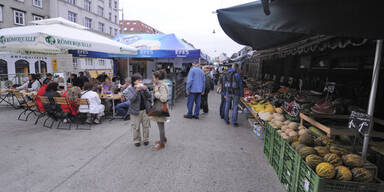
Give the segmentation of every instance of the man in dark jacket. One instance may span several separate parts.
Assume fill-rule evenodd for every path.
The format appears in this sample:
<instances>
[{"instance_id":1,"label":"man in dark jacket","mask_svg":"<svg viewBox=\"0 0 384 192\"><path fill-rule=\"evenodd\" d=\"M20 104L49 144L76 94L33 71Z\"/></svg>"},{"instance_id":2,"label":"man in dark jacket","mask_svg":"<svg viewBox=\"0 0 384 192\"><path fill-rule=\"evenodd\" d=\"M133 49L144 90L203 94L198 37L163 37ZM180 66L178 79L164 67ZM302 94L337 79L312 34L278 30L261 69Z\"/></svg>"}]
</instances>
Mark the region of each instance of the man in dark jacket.
<instances>
[{"instance_id":1,"label":"man in dark jacket","mask_svg":"<svg viewBox=\"0 0 384 192\"><path fill-rule=\"evenodd\" d=\"M126 99L130 102L129 111L130 116L131 120L131 126L133 130L133 138L135 146L140 147L142 139L141 138L140 124L142 124L143 134L143 144L148 146L149 142L149 135L150 119L146 112L149 112L151 105L151 95L147 87L144 84L143 86L142 77L140 74L134 74L131 79L132 86L128 87L127 90Z\"/></svg>"},{"instance_id":2,"label":"man in dark jacket","mask_svg":"<svg viewBox=\"0 0 384 192\"><path fill-rule=\"evenodd\" d=\"M201 105L204 113L208 113L209 109L208 108L208 95L211 89L212 85L211 83L212 81L210 74L209 68L208 67L204 67L205 79L205 88L204 95L201 96Z\"/></svg>"},{"instance_id":3,"label":"man in dark jacket","mask_svg":"<svg viewBox=\"0 0 384 192\"><path fill-rule=\"evenodd\" d=\"M238 113L238 109L237 109L239 102L240 98L244 96L244 92L243 88L242 79L240 75L237 70L238 70L238 64L233 64L231 69L228 70L225 74L223 78L223 88L225 91L225 97L226 101L225 110L225 118L224 118L227 124L229 124L229 113L231 102L233 107L232 116L232 123L234 126L238 126L237 119Z\"/></svg>"}]
</instances>

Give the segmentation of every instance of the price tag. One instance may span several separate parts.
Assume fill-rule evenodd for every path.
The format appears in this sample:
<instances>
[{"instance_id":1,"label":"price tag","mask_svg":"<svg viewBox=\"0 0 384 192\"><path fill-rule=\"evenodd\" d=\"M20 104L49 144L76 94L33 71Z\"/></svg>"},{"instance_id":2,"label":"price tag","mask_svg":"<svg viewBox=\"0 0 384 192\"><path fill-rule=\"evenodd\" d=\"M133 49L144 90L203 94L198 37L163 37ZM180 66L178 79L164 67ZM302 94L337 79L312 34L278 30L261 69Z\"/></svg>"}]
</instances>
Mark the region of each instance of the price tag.
<instances>
[{"instance_id":1,"label":"price tag","mask_svg":"<svg viewBox=\"0 0 384 192\"><path fill-rule=\"evenodd\" d=\"M355 129L359 131L360 133L365 134L368 132L369 126L371 122L371 116L367 114L358 112L352 111L351 115L350 115L348 127L351 129Z\"/></svg>"},{"instance_id":2,"label":"price tag","mask_svg":"<svg viewBox=\"0 0 384 192\"><path fill-rule=\"evenodd\" d=\"M280 81L280 83L284 83L284 76L281 76Z\"/></svg>"},{"instance_id":3,"label":"price tag","mask_svg":"<svg viewBox=\"0 0 384 192\"><path fill-rule=\"evenodd\" d=\"M294 81L293 77L289 77L288 84L291 86L293 83L293 79Z\"/></svg>"},{"instance_id":4,"label":"price tag","mask_svg":"<svg viewBox=\"0 0 384 192\"><path fill-rule=\"evenodd\" d=\"M335 88L336 84L335 82L327 82L325 87L324 90L329 93L334 93Z\"/></svg>"}]
</instances>

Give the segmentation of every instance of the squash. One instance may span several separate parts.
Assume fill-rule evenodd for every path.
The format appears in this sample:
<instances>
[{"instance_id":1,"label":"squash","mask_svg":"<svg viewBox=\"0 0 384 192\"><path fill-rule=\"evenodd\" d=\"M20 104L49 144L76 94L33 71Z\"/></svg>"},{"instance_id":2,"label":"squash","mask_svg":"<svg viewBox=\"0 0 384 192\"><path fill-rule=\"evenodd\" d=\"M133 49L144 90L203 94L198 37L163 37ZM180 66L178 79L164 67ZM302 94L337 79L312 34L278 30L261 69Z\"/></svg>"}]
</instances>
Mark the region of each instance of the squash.
<instances>
[{"instance_id":1,"label":"squash","mask_svg":"<svg viewBox=\"0 0 384 192\"><path fill-rule=\"evenodd\" d=\"M289 120L287 120L283 122L284 125L288 125L291 121Z\"/></svg>"},{"instance_id":2,"label":"squash","mask_svg":"<svg viewBox=\"0 0 384 192\"><path fill-rule=\"evenodd\" d=\"M346 181L350 181L352 178L352 173L347 167L343 166L338 166L335 168L336 172L336 179L339 180Z\"/></svg>"},{"instance_id":3,"label":"squash","mask_svg":"<svg viewBox=\"0 0 384 192\"><path fill-rule=\"evenodd\" d=\"M288 125L289 128L292 129L296 130L297 128L297 123L293 122L290 122Z\"/></svg>"},{"instance_id":4,"label":"squash","mask_svg":"<svg viewBox=\"0 0 384 192\"><path fill-rule=\"evenodd\" d=\"M308 166L312 168L313 169L315 169L318 164L322 162L323 162L323 158L319 156L314 154L312 154L308 155L305 159L305 160Z\"/></svg>"},{"instance_id":5,"label":"squash","mask_svg":"<svg viewBox=\"0 0 384 192\"><path fill-rule=\"evenodd\" d=\"M281 128L282 131L286 131L288 128L288 126L287 125L283 125Z\"/></svg>"},{"instance_id":6,"label":"squash","mask_svg":"<svg viewBox=\"0 0 384 192\"><path fill-rule=\"evenodd\" d=\"M316 167L316 171L317 175L323 178L330 179L334 178L336 173L335 167L331 164L326 162L323 162L319 164Z\"/></svg>"},{"instance_id":7,"label":"squash","mask_svg":"<svg viewBox=\"0 0 384 192\"><path fill-rule=\"evenodd\" d=\"M297 146L299 144L301 144L297 141L294 141L291 145L291 146L295 151Z\"/></svg>"},{"instance_id":8,"label":"squash","mask_svg":"<svg viewBox=\"0 0 384 192\"><path fill-rule=\"evenodd\" d=\"M312 134L313 135L317 137L325 136L325 133L322 131L312 126L308 128L310 130Z\"/></svg>"},{"instance_id":9,"label":"squash","mask_svg":"<svg viewBox=\"0 0 384 192\"><path fill-rule=\"evenodd\" d=\"M305 129L307 128L302 125L301 125L297 128L301 129Z\"/></svg>"},{"instance_id":10,"label":"squash","mask_svg":"<svg viewBox=\"0 0 384 192\"><path fill-rule=\"evenodd\" d=\"M372 173L367 170L368 169L362 168L353 168L351 172L352 172L352 175L353 181L362 182L363 182L367 183L372 181L373 180L373 176Z\"/></svg>"},{"instance_id":11,"label":"squash","mask_svg":"<svg viewBox=\"0 0 384 192\"><path fill-rule=\"evenodd\" d=\"M312 154L316 154L316 151L311 147L306 146L301 148L298 150L298 154L299 153L301 157L305 159L308 155Z\"/></svg>"},{"instance_id":12,"label":"squash","mask_svg":"<svg viewBox=\"0 0 384 192\"><path fill-rule=\"evenodd\" d=\"M285 119L282 115L277 116L275 117L276 121L278 121L282 123Z\"/></svg>"},{"instance_id":13,"label":"squash","mask_svg":"<svg viewBox=\"0 0 384 192\"><path fill-rule=\"evenodd\" d=\"M291 131L287 134L292 137L295 136L297 137L298 135L296 131Z\"/></svg>"},{"instance_id":14,"label":"squash","mask_svg":"<svg viewBox=\"0 0 384 192\"><path fill-rule=\"evenodd\" d=\"M299 132L298 133L300 136L305 134L309 135L310 134L309 130L304 128L305 129L300 129L299 127Z\"/></svg>"},{"instance_id":15,"label":"squash","mask_svg":"<svg viewBox=\"0 0 384 192\"><path fill-rule=\"evenodd\" d=\"M350 153L349 151L342 147L337 145L331 145L329 149L330 153L334 153L338 155L345 155Z\"/></svg>"},{"instance_id":16,"label":"squash","mask_svg":"<svg viewBox=\"0 0 384 192\"><path fill-rule=\"evenodd\" d=\"M301 148L306 147L308 146L305 145L300 143L297 145L296 146L295 150L298 152Z\"/></svg>"},{"instance_id":17,"label":"squash","mask_svg":"<svg viewBox=\"0 0 384 192\"><path fill-rule=\"evenodd\" d=\"M326 154L323 158L324 161L332 164L336 166L342 165L343 161L341 159L338 155L333 153L328 153L330 154Z\"/></svg>"},{"instance_id":18,"label":"squash","mask_svg":"<svg viewBox=\"0 0 384 192\"><path fill-rule=\"evenodd\" d=\"M365 162L363 158L361 156L354 154L347 154L349 155L344 155L342 158L343 161L346 166L354 168L355 167L361 167L363 166Z\"/></svg>"},{"instance_id":19,"label":"squash","mask_svg":"<svg viewBox=\"0 0 384 192\"><path fill-rule=\"evenodd\" d=\"M331 144L331 139L328 137L324 135L324 136L317 137L314 141L315 145L318 146L326 146Z\"/></svg>"},{"instance_id":20,"label":"squash","mask_svg":"<svg viewBox=\"0 0 384 192\"><path fill-rule=\"evenodd\" d=\"M327 153L328 155L329 151L327 147L321 146L317 146L315 147L314 148L314 149L317 153L319 156L324 157Z\"/></svg>"},{"instance_id":21,"label":"squash","mask_svg":"<svg viewBox=\"0 0 384 192\"><path fill-rule=\"evenodd\" d=\"M313 146L314 144L314 142L312 136L311 136L307 134L304 134L299 137L299 142L308 146Z\"/></svg>"}]
</instances>

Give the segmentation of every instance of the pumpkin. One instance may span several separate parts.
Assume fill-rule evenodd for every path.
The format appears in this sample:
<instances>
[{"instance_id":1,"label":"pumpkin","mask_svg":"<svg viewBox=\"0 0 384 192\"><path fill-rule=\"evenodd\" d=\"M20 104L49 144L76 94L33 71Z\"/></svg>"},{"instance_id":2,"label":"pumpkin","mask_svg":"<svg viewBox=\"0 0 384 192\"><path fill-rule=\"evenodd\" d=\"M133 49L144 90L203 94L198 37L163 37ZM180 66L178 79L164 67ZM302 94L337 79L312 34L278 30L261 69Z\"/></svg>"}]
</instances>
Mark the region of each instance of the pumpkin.
<instances>
[{"instance_id":1,"label":"pumpkin","mask_svg":"<svg viewBox=\"0 0 384 192\"><path fill-rule=\"evenodd\" d=\"M295 149L296 149L297 145L300 144L298 141L294 141L291 145L292 148Z\"/></svg>"},{"instance_id":2,"label":"pumpkin","mask_svg":"<svg viewBox=\"0 0 384 192\"><path fill-rule=\"evenodd\" d=\"M292 137L295 136L297 137L298 135L296 131L291 131L287 134Z\"/></svg>"},{"instance_id":3,"label":"pumpkin","mask_svg":"<svg viewBox=\"0 0 384 192\"><path fill-rule=\"evenodd\" d=\"M297 128L301 129L305 129L307 128L302 125L301 125Z\"/></svg>"},{"instance_id":4,"label":"pumpkin","mask_svg":"<svg viewBox=\"0 0 384 192\"><path fill-rule=\"evenodd\" d=\"M307 134L304 134L299 137L299 142L308 146L313 146L314 144L314 142L312 136L311 136Z\"/></svg>"},{"instance_id":5,"label":"pumpkin","mask_svg":"<svg viewBox=\"0 0 384 192\"><path fill-rule=\"evenodd\" d=\"M319 164L316 167L316 171L317 175L323 178L329 179L333 179L331 178L335 177L336 172L335 168L332 164L325 162L323 162Z\"/></svg>"},{"instance_id":6,"label":"pumpkin","mask_svg":"<svg viewBox=\"0 0 384 192\"><path fill-rule=\"evenodd\" d=\"M331 144L331 139L329 137L325 136L319 136L321 137L317 137L314 141L314 142L316 146L326 146Z\"/></svg>"},{"instance_id":7,"label":"pumpkin","mask_svg":"<svg viewBox=\"0 0 384 192\"><path fill-rule=\"evenodd\" d=\"M299 132L298 133L300 136L305 134L310 135L310 134L309 130L305 129L306 128L302 129L299 128Z\"/></svg>"},{"instance_id":8,"label":"pumpkin","mask_svg":"<svg viewBox=\"0 0 384 192\"><path fill-rule=\"evenodd\" d=\"M292 142L298 141L298 137L296 136L290 136L286 139L289 144L294 143Z\"/></svg>"},{"instance_id":9,"label":"pumpkin","mask_svg":"<svg viewBox=\"0 0 384 192\"><path fill-rule=\"evenodd\" d=\"M283 122L284 125L288 125L291 121L289 120L287 120Z\"/></svg>"},{"instance_id":10,"label":"pumpkin","mask_svg":"<svg viewBox=\"0 0 384 192\"><path fill-rule=\"evenodd\" d=\"M332 164L336 166L342 165L343 161L341 159L338 155L333 153L328 153L330 154L327 154L323 157L324 161Z\"/></svg>"},{"instance_id":11,"label":"pumpkin","mask_svg":"<svg viewBox=\"0 0 384 192\"><path fill-rule=\"evenodd\" d=\"M305 160L308 166L312 168L313 169L315 169L318 164L322 162L323 162L323 158L319 156L314 154L312 154L308 155L305 159Z\"/></svg>"},{"instance_id":12,"label":"pumpkin","mask_svg":"<svg viewBox=\"0 0 384 192\"><path fill-rule=\"evenodd\" d=\"M316 151L311 147L306 146L301 148L298 150L298 154L299 153L301 157L305 159L308 155L312 154L316 154Z\"/></svg>"},{"instance_id":13,"label":"pumpkin","mask_svg":"<svg viewBox=\"0 0 384 192\"><path fill-rule=\"evenodd\" d=\"M301 148L306 147L308 147L306 145L299 143L300 144L296 145L295 150L298 152Z\"/></svg>"},{"instance_id":14,"label":"pumpkin","mask_svg":"<svg viewBox=\"0 0 384 192\"><path fill-rule=\"evenodd\" d=\"M323 146L317 146L313 148L315 149L314 150L318 153L316 154L319 154L319 156L324 157L327 153L328 155L329 151L328 148L327 148Z\"/></svg>"},{"instance_id":15,"label":"pumpkin","mask_svg":"<svg viewBox=\"0 0 384 192\"><path fill-rule=\"evenodd\" d=\"M362 168L353 168L352 171L352 175L353 181L361 182L365 182L365 183L369 182L373 180L373 176L372 173L367 170L368 169Z\"/></svg>"},{"instance_id":16,"label":"pumpkin","mask_svg":"<svg viewBox=\"0 0 384 192\"><path fill-rule=\"evenodd\" d=\"M336 179L339 180L346 181L350 181L352 178L352 173L347 167L343 166L338 166L335 168L336 172Z\"/></svg>"},{"instance_id":17,"label":"pumpkin","mask_svg":"<svg viewBox=\"0 0 384 192\"><path fill-rule=\"evenodd\" d=\"M365 162L363 158L361 156L354 154L347 154L349 155L344 155L342 158L343 161L346 166L354 168L355 167L361 167L363 166Z\"/></svg>"},{"instance_id":18,"label":"pumpkin","mask_svg":"<svg viewBox=\"0 0 384 192\"><path fill-rule=\"evenodd\" d=\"M292 129L296 130L297 128L297 123L293 122L290 122L288 125L289 128Z\"/></svg>"},{"instance_id":19,"label":"pumpkin","mask_svg":"<svg viewBox=\"0 0 384 192\"><path fill-rule=\"evenodd\" d=\"M287 125L283 125L281 128L282 131L286 131L288 128L288 126Z\"/></svg>"},{"instance_id":20,"label":"pumpkin","mask_svg":"<svg viewBox=\"0 0 384 192\"><path fill-rule=\"evenodd\" d=\"M344 148L340 146L336 145L331 145L329 149L330 153L334 153L338 155L345 155L349 153L348 150L347 150Z\"/></svg>"}]
</instances>

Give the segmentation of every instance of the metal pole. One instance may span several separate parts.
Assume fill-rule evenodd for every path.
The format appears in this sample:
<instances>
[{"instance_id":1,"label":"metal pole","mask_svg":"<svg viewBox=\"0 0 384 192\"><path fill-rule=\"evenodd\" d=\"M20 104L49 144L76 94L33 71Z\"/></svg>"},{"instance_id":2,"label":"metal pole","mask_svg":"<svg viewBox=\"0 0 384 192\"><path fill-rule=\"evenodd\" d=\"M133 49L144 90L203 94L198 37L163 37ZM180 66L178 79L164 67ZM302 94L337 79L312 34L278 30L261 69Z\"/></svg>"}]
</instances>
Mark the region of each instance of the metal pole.
<instances>
[{"instance_id":1,"label":"metal pole","mask_svg":"<svg viewBox=\"0 0 384 192\"><path fill-rule=\"evenodd\" d=\"M372 76L372 84L370 93L368 109L368 113L371 117L371 122L368 131L364 136L364 140L363 147L362 156L365 160L367 153L370 136L374 122L373 123L373 118L374 112L377 87L379 79L380 69L382 49L383 40L377 40L374 65Z\"/></svg>"}]
</instances>

